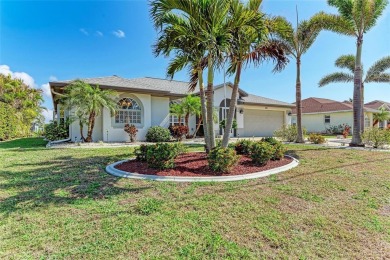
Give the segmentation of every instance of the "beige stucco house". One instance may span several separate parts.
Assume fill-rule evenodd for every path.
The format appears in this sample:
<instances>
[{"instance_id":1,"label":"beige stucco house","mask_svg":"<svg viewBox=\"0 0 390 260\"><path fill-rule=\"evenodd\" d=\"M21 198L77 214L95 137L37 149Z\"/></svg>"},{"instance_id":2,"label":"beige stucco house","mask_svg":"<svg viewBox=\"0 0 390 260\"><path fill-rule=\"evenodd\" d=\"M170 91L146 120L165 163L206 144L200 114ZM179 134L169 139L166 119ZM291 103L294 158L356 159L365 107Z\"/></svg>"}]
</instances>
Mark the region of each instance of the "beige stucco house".
<instances>
[{"instance_id":1,"label":"beige stucco house","mask_svg":"<svg viewBox=\"0 0 390 260\"><path fill-rule=\"evenodd\" d=\"M302 124L310 134L311 132L320 133L325 133L332 126L336 126L340 125L347 124L351 127L351 131L353 126L353 107L351 102L345 101L341 102L333 100L328 99L311 97L306 99L302 100ZM380 111L364 106L365 122L365 127L370 127L373 123L373 114ZM296 124L296 110L295 107L292 111L292 124Z\"/></svg>"},{"instance_id":2,"label":"beige stucco house","mask_svg":"<svg viewBox=\"0 0 390 260\"><path fill-rule=\"evenodd\" d=\"M188 82L170 80L147 77L142 78L128 79L117 76L81 79L89 84L96 85L103 89L112 89L116 91L118 103L121 107L113 118L107 109L103 109L103 113L96 118L93 136L93 141L117 142L128 141L129 137L123 130L125 123L134 124L138 129L137 140L144 140L148 129L152 126L158 126L167 127L171 124L177 123L177 119L169 113L170 102L185 97L188 93ZM233 132L232 136L246 137L261 136L272 136L274 131L283 125L291 123L291 110L294 105L280 101L250 94L240 89L237 109L235 116L238 126L237 130ZM214 86L214 105L219 111L219 120L224 119L225 113L228 109L232 90L230 83ZM72 80L50 82L54 102L55 120L72 116L72 110L64 111L58 101L55 93L61 92ZM70 126L70 137L72 141L80 139L78 121L73 121ZM190 120L190 132L193 132L196 126L197 119L194 115ZM214 127L216 135L221 134L218 123ZM194 90L193 94L198 94L198 90Z\"/></svg>"}]
</instances>

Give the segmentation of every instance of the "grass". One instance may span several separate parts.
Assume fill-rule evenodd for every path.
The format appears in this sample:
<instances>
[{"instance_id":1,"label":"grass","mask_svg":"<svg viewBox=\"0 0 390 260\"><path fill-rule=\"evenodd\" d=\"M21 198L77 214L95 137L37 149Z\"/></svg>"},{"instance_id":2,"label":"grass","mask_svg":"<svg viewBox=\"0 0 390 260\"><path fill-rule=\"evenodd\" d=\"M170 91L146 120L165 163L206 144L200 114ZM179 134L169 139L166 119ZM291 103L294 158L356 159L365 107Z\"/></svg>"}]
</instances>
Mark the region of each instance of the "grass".
<instances>
[{"instance_id":1,"label":"grass","mask_svg":"<svg viewBox=\"0 0 390 260\"><path fill-rule=\"evenodd\" d=\"M132 148L80 149L45 149L43 140L31 138L0 143L0 259L36 259L40 258L135 259L199 259L203 258L228 259L291 259L341 258L382 259L390 258L390 180L389 171L390 157L388 153L319 148L311 146L288 146L289 152L301 160L301 165L281 174L256 180L226 183L168 183L115 178L105 173L104 168L107 164L132 156Z\"/></svg>"}]
</instances>

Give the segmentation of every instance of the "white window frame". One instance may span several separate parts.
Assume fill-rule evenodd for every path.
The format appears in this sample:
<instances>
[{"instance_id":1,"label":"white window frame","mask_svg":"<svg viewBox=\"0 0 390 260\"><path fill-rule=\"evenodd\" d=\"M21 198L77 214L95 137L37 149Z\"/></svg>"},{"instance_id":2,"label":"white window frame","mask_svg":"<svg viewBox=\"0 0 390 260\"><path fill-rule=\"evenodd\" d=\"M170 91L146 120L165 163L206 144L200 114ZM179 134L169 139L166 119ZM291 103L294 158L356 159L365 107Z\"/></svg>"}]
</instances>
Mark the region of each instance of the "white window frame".
<instances>
[{"instance_id":1,"label":"white window frame","mask_svg":"<svg viewBox=\"0 0 390 260\"><path fill-rule=\"evenodd\" d=\"M137 99L133 97L129 96L125 96L120 98L117 103L120 106L119 102L126 99L132 103L132 104L136 104L135 108L123 108L117 109L115 114L113 117L112 122L113 126L118 128L122 127L126 124L134 125L137 127L141 127L143 126L144 118L143 119L144 110L141 102Z\"/></svg>"},{"instance_id":2,"label":"white window frame","mask_svg":"<svg viewBox=\"0 0 390 260\"><path fill-rule=\"evenodd\" d=\"M168 123L172 126L173 125L179 125L179 121L178 116L174 115L170 115L170 123ZM183 115L181 118L181 122L183 126L185 123L185 119Z\"/></svg>"}]
</instances>

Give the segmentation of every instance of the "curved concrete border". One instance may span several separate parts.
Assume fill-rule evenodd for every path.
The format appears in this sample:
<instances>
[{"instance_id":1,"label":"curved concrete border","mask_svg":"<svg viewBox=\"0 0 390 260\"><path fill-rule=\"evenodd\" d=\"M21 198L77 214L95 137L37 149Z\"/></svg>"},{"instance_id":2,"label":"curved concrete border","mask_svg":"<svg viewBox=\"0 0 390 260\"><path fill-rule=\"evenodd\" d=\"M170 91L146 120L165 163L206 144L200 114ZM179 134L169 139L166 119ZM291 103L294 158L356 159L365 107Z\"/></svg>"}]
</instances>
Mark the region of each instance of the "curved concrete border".
<instances>
[{"instance_id":1,"label":"curved concrete border","mask_svg":"<svg viewBox=\"0 0 390 260\"><path fill-rule=\"evenodd\" d=\"M134 173L124 171L116 169L115 166L124 162L129 160L124 160L116 162L107 166L106 168L106 172L114 176L127 178L147 180L163 181L184 182L220 182L235 181L252 179L264 177L286 171L295 167L298 166L299 162L298 160L290 156L286 155L286 157L292 158L293 160L292 162L286 165L272 169L264 171L248 174L241 175L223 176L194 177L163 176L149 175L144 174Z\"/></svg>"}]
</instances>

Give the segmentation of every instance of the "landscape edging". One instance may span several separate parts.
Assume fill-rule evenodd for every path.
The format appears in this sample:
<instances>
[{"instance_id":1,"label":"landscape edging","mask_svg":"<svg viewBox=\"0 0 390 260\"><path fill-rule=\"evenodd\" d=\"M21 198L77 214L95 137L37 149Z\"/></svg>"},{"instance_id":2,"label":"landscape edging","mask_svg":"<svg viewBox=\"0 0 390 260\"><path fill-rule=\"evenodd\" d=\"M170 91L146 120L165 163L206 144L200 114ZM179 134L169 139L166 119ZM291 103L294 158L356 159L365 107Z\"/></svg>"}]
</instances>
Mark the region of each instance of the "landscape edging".
<instances>
[{"instance_id":1,"label":"landscape edging","mask_svg":"<svg viewBox=\"0 0 390 260\"><path fill-rule=\"evenodd\" d=\"M272 169L264 171L242 175L222 176L193 177L171 176L161 176L133 173L120 170L115 168L116 165L123 163L130 160L125 160L119 161L109 165L105 169L107 173L117 177L137 179L148 180L162 181L185 182L220 182L235 181L253 179L264 177L286 171L298 166L299 162L298 160L291 156L285 155L294 160L286 165Z\"/></svg>"}]
</instances>

